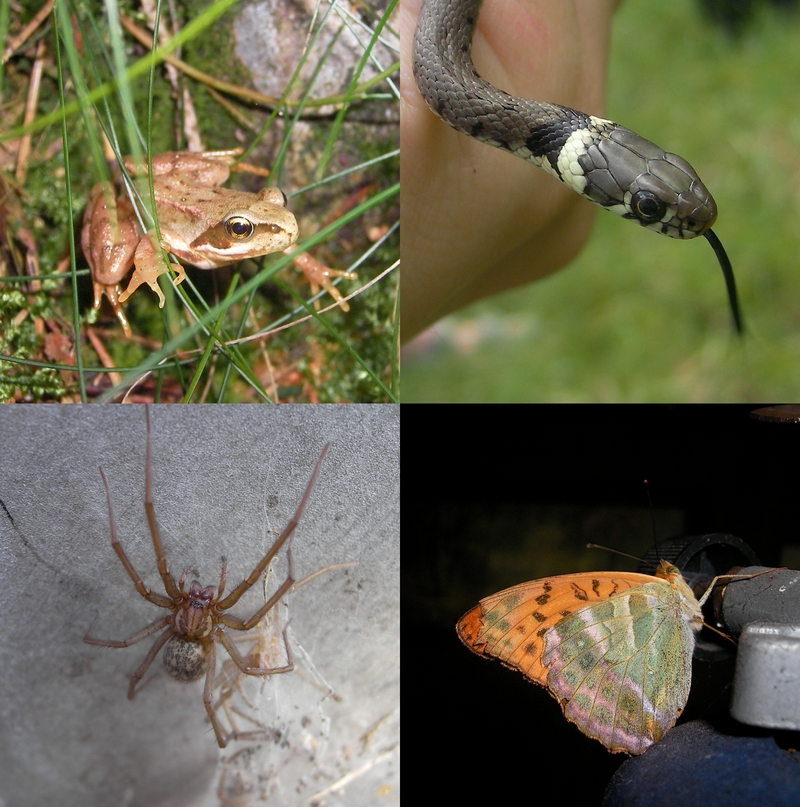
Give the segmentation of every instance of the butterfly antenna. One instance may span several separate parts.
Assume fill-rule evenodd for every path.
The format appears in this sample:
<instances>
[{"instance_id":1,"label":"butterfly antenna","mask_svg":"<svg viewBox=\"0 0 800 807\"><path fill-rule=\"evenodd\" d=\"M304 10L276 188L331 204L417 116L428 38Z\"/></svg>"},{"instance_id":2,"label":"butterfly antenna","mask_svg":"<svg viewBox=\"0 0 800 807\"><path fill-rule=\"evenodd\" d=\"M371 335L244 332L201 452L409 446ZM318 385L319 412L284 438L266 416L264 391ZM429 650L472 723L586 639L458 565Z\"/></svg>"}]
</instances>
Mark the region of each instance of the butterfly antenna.
<instances>
[{"instance_id":1,"label":"butterfly antenna","mask_svg":"<svg viewBox=\"0 0 800 807\"><path fill-rule=\"evenodd\" d=\"M590 542L586 544L586 548L596 548L610 552L618 555L627 557L641 563L641 559L628 553L623 552L619 550Z\"/></svg>"}]
</instances>

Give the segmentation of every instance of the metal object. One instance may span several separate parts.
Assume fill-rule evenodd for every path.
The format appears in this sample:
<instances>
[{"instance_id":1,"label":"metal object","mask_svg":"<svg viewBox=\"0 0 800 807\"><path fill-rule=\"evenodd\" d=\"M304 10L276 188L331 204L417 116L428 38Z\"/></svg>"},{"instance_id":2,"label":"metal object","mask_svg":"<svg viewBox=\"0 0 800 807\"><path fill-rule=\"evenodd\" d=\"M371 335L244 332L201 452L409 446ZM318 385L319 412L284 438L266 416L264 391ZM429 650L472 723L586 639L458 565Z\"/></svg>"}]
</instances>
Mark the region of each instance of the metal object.
<instances>
[{"instance_id":1,"label":"metal object","mask_svg":"<svg viewBox=\"0 0 800 807\"><path fill-rule=\"evenodd\" d=\"M758 622L746 626L740 638L738 652L731 712L733 717L743 723L770 728L800 730L800 624L781 624Z\"/></svg>"}]
</instances>

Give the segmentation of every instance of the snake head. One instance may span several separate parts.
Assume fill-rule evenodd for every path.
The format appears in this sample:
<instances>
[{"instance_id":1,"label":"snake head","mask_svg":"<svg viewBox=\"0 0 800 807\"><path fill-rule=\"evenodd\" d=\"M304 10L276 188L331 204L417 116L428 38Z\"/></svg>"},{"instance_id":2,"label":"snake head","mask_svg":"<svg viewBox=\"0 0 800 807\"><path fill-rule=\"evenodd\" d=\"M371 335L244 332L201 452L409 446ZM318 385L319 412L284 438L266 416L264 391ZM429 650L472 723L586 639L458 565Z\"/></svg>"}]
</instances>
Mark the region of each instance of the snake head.
<instances>
[{"instance_id":1,"label":"snake head","mask_svg":"<svg viewBox=\"0 0 800 807\"><path fill-rule=\"evenodd\" d=\"M596 119L600 136L578 157L586 182L582 193L598 204L625 218L637 221L644 227L674 238L687 239L702 235L713 225L717 215L716 203L689 163L677 155L667 152L628 129L609 122Z\"/></svg>"}]
</instances>

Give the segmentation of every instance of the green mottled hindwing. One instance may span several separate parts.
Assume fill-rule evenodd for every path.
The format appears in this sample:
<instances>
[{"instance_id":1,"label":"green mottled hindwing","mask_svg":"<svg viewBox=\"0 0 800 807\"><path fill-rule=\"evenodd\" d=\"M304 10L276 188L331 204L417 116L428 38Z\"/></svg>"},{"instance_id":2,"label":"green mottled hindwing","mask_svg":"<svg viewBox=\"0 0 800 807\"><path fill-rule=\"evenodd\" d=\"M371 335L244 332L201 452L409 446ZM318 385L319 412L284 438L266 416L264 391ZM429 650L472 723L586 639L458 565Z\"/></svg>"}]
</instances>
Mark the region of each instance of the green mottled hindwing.
<instances>
[{"instance_id":1,"label":"green mottled hindwing","mask_svg":"<svg viewBox=\"0 0 800 807\"><path fill-rule=\"evenodd\" d=\"M639 754L661 738L674 724L686 704L691 682L691 661L694 648L694 630L700 629L700 610L696 599L675 568L671 567L672 579L653 578L651 582L587 605L563 617L546 634L542 663L548 669L547 686L561 702L565 715L586 734L597 739L611 750Z\"/></svg>"}]
</instances>

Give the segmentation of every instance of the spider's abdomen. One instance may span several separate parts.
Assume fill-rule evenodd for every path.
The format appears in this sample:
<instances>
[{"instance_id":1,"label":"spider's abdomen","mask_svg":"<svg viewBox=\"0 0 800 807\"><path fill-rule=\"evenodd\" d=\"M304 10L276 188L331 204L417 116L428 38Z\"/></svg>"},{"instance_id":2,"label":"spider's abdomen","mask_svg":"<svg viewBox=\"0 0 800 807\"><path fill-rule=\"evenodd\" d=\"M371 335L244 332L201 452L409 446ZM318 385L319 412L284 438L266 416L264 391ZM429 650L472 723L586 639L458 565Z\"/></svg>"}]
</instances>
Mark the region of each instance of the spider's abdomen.
<instances>
[{"instance_id":1,"label":"spider's abdomen","mask_svg":"<svg viewBox=\"0 0 800 807\"><path fill-rule=\"evenodd\" d=\"M188 639L175 634L166 644L163 653L163 662L169 673L178 680L187 682L196 680L204 674L207 666L207 660L204 646L201 642Z\"/></svg>"}]
</instances>

